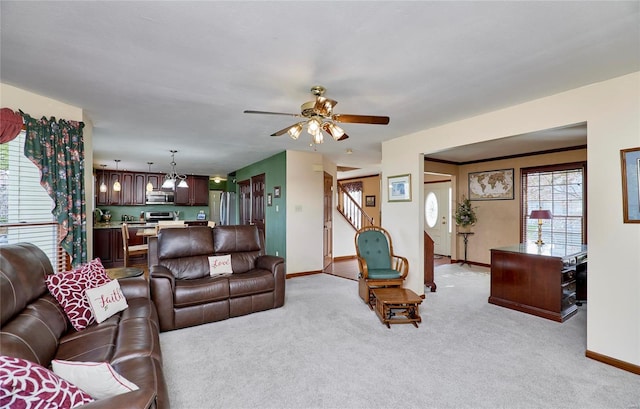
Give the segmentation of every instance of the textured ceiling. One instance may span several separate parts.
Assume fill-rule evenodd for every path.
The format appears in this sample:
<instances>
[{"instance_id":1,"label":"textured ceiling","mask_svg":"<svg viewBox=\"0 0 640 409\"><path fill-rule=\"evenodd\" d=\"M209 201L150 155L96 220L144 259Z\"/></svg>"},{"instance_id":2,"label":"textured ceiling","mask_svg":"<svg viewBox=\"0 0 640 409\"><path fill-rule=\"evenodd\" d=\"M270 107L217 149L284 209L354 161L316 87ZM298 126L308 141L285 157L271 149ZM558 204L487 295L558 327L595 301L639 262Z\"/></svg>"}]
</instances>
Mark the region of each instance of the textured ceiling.
<instances>
[{"instance_id":1,"label":"textured ceiling","mask_svg":"<svg viewBox=\"0 0 640 409\"><path fill-rule=\"evenodd\" d=\"M0 4L1 19L0 80L9 84L83 108L94 124L94 165L115 165L113 159L122 159L120 169L147 170L147 161L155 162L151 170L168 171L171 149L177 149L176 161L180 172L220 176L284 150L311 150L306 133L297 142L285 136L273 138L268 135L295 122L295 118L244 114L245 109L298 113L300 104L310 99L309 88L317 83L326 86L328 97L339 101L334 112L391 116L389 126L344 124L350 138L341 142L329 140L315 148L339 165L374 170L381 160L381 142L442 124L640 70L640 2L362 2L206 2L16 2L3 0Z\"/></svg>"}]
</instances>

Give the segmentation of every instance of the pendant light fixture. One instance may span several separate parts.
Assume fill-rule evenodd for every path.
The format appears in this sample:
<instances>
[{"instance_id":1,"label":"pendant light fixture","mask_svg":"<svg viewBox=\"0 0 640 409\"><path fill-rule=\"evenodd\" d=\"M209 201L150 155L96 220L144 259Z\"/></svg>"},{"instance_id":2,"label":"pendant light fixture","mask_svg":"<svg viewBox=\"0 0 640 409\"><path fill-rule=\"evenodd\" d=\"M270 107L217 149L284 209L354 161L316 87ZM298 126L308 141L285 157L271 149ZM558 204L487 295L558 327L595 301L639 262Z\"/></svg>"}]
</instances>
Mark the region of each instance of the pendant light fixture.
<instances>
[{"instance_id":1,"label":"pendant light fixture","mask_svg":"<svg viewBox=\"0 0 640 409\"><path fill-rule=\"evenodd\" d=\"M171 172L165 175L165 179L162 185L162 189L172 189L176 187L183 188L187 188L188 186L185 175L181 175L176 172L175 169L176 164L174 159L175 153L179 152L176 150L170 150L172 159L171 164L170 162L171 168Z\"/></svg>"},{"instance_id":2,"label":"pendant light fixture","mask_svg":"<svg viewBox=\"0 0 640 409\"><path fill-rule=\"evenodd\" d=\"M117 192L121 191L121 185L118 178L117 178L113 185L113 191ZM118 159L113 160L116 162L116 173L118 170L118 163L121 161Z\"/></svg>"},{"instance_id":3,"label":"pendant light fixture","mask_svg":"<svg viewBox=\"0 0 640 409\"><path fill-rule=\"evenodd\" d=\"M102 170L101 185L100 183L99 190L102 194L103 193L107 192L108 189L105 183L104 173L105 167L108 165L102 164L101 163Z\"/></svg>"},{"instance_id":4,"label":"pendant light fixture","mask_svg":"<svg viewBox=\"0 0 640 409\"><path fill-rule=\"evenodd\" d=\"M150 180L151 179L147 179L149 180L146 186L146 191L151 192L149 191L153 191L153 185ZM149 173L151 173L151 165L154 163L152 162L147 162L149 169Z\"/></svg>"}]
</instances>

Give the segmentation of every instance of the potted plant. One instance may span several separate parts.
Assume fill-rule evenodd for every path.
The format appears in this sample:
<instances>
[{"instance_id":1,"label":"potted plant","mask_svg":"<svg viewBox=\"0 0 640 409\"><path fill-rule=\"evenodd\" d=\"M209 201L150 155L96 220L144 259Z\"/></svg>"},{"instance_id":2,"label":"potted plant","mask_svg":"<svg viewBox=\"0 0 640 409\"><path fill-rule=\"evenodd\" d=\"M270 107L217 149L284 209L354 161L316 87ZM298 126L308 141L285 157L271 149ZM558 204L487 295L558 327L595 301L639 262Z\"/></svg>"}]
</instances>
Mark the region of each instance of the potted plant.
<instances>
[{"instance_id":1,"label":"potted plant","mask_svg":"<svg viewBox=\"0 0 640 409\"><path fill-rule=\"evenodd\" d=\"M467 230L477 222L477 217L474 209L471 205L471 201L463 195L461 202L457 203L455 214L455 220L457 225L460 226L465 230Z\"/></svg>"}]
</instances>

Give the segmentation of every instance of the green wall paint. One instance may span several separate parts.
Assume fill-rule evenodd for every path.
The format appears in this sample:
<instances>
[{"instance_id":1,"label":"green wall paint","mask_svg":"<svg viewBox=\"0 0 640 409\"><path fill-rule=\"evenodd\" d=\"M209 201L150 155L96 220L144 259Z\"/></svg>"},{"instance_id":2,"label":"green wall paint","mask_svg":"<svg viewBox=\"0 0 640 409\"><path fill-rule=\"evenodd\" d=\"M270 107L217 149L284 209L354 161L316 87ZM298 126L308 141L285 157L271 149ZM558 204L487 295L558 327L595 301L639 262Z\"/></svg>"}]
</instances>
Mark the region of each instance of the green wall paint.
<instances>
[{"instance_id":1,"label":"green wall paint","mask_svg":"<svg viewBox=\"0 0 640 409\"><path fill-rule=\"evenodd\" d=\"M278 198L272 197L272 206L265 206L266 244L266 254L275 255L277 251L279 257L286 258L286 196L287 192L286 185L286 152L284 151L273 156L240 169L235 172L236 183L260 174L265 174L265 201L268 193L273 196L274 191L274 187L279 186L281 191L281 196ZM234 190L237 194L237 187L234 186ZM229 183L228 186L233 185Z\"/></svg>"}]
</instances>

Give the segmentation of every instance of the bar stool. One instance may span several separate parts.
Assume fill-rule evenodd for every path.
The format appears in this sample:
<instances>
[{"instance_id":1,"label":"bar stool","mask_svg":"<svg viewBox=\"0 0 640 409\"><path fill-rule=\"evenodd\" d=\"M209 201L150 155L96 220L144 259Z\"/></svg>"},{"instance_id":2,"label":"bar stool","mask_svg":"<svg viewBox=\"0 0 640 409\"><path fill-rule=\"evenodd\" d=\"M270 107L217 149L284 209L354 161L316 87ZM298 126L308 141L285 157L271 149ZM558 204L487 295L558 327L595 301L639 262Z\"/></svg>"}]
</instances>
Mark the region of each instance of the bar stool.
<instances>
[{"instance_id":1,"label":"bar stool","mask_svg":"<svg viewBox=\"0 0 640 409\"><path fill-rule=\"evenodd\" d=\"M129 258L132 256L148 254L148 244L134 245L129 246L129 231L127 223L123 223L121 228L122 230L122 235L124 255L124 267L129 267Z\"/></svg>"}]
</instances>

